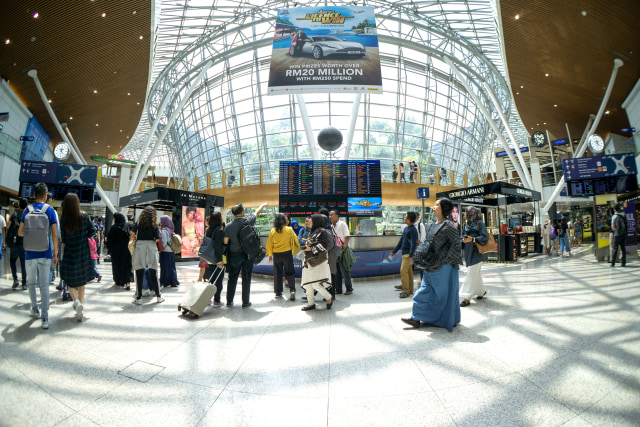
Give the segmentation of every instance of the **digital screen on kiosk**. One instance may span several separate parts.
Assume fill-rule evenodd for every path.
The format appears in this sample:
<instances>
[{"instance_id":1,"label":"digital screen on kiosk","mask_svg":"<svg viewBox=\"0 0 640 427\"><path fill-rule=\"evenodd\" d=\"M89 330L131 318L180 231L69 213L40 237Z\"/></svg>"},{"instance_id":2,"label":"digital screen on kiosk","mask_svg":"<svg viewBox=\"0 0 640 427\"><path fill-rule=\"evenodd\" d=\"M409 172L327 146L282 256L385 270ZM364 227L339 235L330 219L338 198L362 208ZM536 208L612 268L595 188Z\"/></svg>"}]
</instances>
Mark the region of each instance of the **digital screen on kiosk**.
<instances>
[{"instance_id":1,"label":"digital screen on kiosk","mask_svg":"<svg viewBox=\"0 0 640 427\"><path fill-rule=\"evenodd\" d=\"M352 217L382 217L382 197L348 197L348 215Z\"/></svg>"},{"instance_id":2,"label":"digital screen on kiosk","mask_svg":"<svg viewBox=\"0 0 640 427\"><path fill-rule=\"evenodd\" d=\"M332 161L290 161L280 162L279 185L279 209L281 213L298 216L307 215L317 213L320 208L337 209L340 215L361 216L381 216L381 197L381 177L379 160L334 160ZM377 205L377 209L359 209L358 201L365 205L367 201L357 200L353 205L353 212L350 211L349 198L356 199L369 199L369 203Z\"/></svg>"},{"instance_id":3,"label":"digital screen on kiosk","mask_svg":"<svg viewBox=\"0 0 640 427\"><path fill-rule=\"evenodd\" d=\"M199 249L202 243L204 237L205 223L205 209L191 206L182 206L182 228L181 232L182 240L182 250L181 257L184 258L197 257Z\"/></svg>"}]
</instances>

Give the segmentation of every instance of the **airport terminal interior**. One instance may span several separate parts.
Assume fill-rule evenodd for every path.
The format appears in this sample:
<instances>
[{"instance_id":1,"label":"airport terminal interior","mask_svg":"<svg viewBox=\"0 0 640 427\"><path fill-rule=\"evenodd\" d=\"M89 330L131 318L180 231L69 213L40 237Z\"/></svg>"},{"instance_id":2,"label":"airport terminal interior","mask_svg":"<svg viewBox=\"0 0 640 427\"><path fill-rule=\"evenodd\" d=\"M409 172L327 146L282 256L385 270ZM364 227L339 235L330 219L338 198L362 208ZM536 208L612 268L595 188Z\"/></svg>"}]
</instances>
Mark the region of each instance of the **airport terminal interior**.
<instances>
[{"instance_id":1,"label":"airport terminal interior","mask_svg":"<svg viewBox=\"0 0 640 427\"><path fill-rule=\"evenodd\" d=\"M640 105L640 2L485 0L179 0L83 1L7 0L0 23L0 426L128 426L133 425L312 426L638 426L640 422L640 264L638 253ZM51 212L62 218L62 200L77 200L98 231L78 253L70 249L38 287L29 267L51 255L34 255L32 219L17 227L23 206L40 200L41 183L48 185ZM276 267L285 254L247 255L252 236L225 246L221 300L204 281L208 241L204 236L209 216L217 211L228 228L241 209L255 218L255 243L270 252L281 214L287 214L295 236L280 241L295 274L295 295L275 288ZM441 270L424 272L415 265L443 222L462 244L447 292ZM169 233L165 247L124 241L123 251L109 250L106 237L114 227L141 232L150 205L181 238L175 249ZM306 219L324 208L337 213L334 259L295 249L322 246L321 240L301 240ZM318 293L311 310L302 285L330 272L323 283L336 295ZM240 277L233 299L229 286L239 252L252 271L251 282ZM461 313L450 331L441 321L421 318L428 293L431 312ZM132 275L124 287L122 259L131 260L144 289L140 298ZM451 200L451 212L443 217L441 200ZM411 226L414 211L418 214L415 246ZM155 270L162 285L157 297L153 290ZM84 297L71 285L86 281ZM486 233L488 243L466 240ZM205 304L186 302L195 295ZM19 262L26 249L27 268Z\"/></svg>"}]
</instances>

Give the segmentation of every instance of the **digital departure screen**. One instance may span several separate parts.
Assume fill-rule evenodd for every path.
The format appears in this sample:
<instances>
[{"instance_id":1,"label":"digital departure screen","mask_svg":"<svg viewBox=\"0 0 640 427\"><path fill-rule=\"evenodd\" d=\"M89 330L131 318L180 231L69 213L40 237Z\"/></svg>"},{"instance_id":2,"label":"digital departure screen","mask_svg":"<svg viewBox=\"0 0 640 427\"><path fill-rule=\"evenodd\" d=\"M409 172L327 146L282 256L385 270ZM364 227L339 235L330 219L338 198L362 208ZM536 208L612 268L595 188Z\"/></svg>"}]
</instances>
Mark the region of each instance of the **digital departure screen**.
<instances>
[{"instance_id":1,"label":"digital departure screen","mask_svg":"<svg viewBox=\"0 0 640 427\"><path fill-rule=\"evenodd\" d=\"M593 179L579 180L569 181L567 184L569 196L590 196L604 194L621 194L631 192L637 190L636 175L628 175L609 178Z\"/></svg>"},{"instance_id":2,"label":"digital departure screen","mask_svg":"<svg viewBox=\"0 0 640 427\"><path fill-rule=\"evenodd\" d=\"M356 208L352 213L349 207L349 198L367 197L381 200L381 184L380 161L376 160L336 160L334 161L290 161L280 162L280 212L298 216L317 213L319 208L337 209L341 215L362 216L366 211L367 216L380 216L382 212L378 209L362 210L362 204L350 204Z\"/></svg>"}]
</instances>

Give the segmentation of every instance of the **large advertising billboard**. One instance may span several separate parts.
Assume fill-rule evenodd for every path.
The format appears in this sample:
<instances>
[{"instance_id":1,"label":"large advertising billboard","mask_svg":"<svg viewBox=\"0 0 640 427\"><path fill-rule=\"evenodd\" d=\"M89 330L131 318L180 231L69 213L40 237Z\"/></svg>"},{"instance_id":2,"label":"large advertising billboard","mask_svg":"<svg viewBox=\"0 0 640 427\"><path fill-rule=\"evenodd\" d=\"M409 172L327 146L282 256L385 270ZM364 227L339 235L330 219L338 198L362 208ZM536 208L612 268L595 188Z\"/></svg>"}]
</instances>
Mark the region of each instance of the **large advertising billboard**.
<instances>
[{"instance_id":1,"label":"large advertising billboard","mask_svg":"<svg viewBox=\"0 0 640 427\"><path fill-rule=\"evenodd\" d=\"M345 92L370 93L382 93L382 80L374 8L362 6L323 6L279 9L275 29L269 78L269 94Z\"/></svg>"},{"instance_id":2,"label":"large advertising billboard","mask_svg":"<svg viewBox=\"0 0 640 427\"><path fill-rule=\"evenodd\" d=\"M184 258L197 257L199 249L202 243L204 236L205 209L191 206L182 206L182 228L181 232L182 238L182 248L181 257Z\"/></svg>"}]
</instances>

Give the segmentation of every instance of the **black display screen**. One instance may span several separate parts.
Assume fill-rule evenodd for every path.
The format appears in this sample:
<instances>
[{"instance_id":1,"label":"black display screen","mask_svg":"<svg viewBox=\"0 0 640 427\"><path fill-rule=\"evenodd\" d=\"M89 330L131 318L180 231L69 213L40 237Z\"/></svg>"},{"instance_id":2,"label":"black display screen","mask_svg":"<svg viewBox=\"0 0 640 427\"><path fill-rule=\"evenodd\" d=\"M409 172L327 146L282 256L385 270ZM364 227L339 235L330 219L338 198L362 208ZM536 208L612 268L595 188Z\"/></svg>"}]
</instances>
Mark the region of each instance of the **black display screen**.
<instances>
[{"instance_id":1,"label":"black display screen","mask_svg":"<svg viewBox=\"0 0 640 427\"><path fill-rule=\"evenodd\" d=\"M628 193L637 190L637 184L636 175L628 175L626 176L622 176L598 179L578 180L567 182L569 196L588 196L604 194L617 194Z\"/></svg>"},{"instance_id":2,"label":"black display screen","mask_svg":"<svg viewBox=\"0 0 640 427\"><path fill-rule=\"evenodd\" d=\"M94 193L95 189L91 187L48 184L48 190L52 195L52 199L62 201L67 193L73 193L77 195L81 203L90 203L94 201ZM20 196L29 199L33 199L34 195L34 187L36 183L21 182L19 192Z\"/></svg>"},{"instance_id":3,"label":"black display screen","mask_svg":"<svg viewBox=\"0 0 640 427\"><path fill-rule=\"evenodd\" d=\"M361 207L366 202L361 202L352 213L349 209L349 199L357 197L369 197L376 201L381 200L381 184L380 161L376 160L336 160L332 161L292 161L280 162L280 175L279 198L280 212L298 216L316 213L322 206L331 209L337 209L341 215L361 216L365 213L369 216L381 216L379 208L366 211Z\"/></svg>"}]
</instances>

